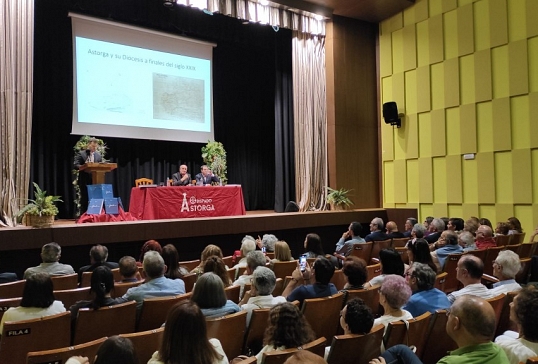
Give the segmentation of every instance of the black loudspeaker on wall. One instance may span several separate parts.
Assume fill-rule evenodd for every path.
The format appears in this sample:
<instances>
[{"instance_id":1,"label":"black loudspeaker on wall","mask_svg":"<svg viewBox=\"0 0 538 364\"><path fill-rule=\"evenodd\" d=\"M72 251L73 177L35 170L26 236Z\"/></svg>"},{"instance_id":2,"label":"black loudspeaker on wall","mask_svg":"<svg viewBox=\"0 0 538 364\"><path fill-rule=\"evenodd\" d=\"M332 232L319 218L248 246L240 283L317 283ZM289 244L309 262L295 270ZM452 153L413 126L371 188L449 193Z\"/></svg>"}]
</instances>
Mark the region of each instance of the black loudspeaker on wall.
<instances>
[{"instance_id":1,"label":"black loudspeaker on wall","mask_svg":"<svg viewBox=\"0 0 538 364\"><path fill-rule=\"evenodd\" d=\"M396 125L399 129L401 126L401 119L399 115L397 106L396 102L392 101L391 102L387 102L383 104L383 117L385 121L386 124L389 124L393 126Z\"/></svg>"}]
</instances>

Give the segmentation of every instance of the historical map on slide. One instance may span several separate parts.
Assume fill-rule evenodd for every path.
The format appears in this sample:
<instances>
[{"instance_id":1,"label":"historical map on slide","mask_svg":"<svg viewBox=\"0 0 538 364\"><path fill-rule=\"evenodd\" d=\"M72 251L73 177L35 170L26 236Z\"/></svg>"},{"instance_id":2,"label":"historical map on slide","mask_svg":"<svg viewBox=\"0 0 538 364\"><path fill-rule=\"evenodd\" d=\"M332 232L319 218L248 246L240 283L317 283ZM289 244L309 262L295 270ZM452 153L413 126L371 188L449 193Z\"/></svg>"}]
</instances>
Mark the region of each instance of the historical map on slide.
<instances>
[{"instance_id":1,"label":"historical map on slide","mask_svg":"<svg viewBox=\"0 0 538 364\"><path fill-rule=\"evenodd\" d=\"M204 110L204 80L169 75L157 73L153 73L153 115L154 119L174 120L203 123L205 119Z\"/></svg>"}]
</instances>

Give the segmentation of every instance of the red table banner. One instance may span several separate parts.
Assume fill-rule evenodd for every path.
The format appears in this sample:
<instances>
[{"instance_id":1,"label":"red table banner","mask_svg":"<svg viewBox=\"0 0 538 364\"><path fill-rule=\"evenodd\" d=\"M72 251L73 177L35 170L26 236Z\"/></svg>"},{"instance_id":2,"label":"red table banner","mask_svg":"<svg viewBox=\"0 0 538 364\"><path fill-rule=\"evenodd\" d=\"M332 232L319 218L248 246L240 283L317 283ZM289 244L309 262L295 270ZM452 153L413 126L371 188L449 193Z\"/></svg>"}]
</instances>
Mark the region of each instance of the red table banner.
<instances>
[{"instance_id":1,"label":"red table banner","mask_svg":"<svg viewBox=\"0 0 538 364\"><path fill-rule=\"evenodd\" d=\"M240 185L228 185L226 186L184 186L150 187L142 188L138 187L132 188L130 200L130 207L129 211L132 216L140 220L168 219L181 218L245 215L245 210L242 189Z\"/></svg>"}]
</instances>

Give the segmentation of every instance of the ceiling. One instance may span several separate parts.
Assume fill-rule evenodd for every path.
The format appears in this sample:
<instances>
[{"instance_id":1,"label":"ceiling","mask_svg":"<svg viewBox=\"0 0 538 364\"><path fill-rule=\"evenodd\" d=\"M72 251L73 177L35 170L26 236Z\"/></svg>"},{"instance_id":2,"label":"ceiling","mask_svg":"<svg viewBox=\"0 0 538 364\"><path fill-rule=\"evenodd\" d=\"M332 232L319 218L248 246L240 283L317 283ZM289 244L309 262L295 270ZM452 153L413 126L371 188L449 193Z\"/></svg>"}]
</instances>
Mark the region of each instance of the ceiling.
<instances>
[{"instance_id":1,"label":"ceiling","mask_svg":"<svg viewBox=\"0 0 538 364\"><path fill-rule=\"evenodd\" d=\"M303 10L326 16L337 15L361 20L373 23L378 23L383 20L387 19L415 3L415 0L270 0L274 3L278 3L287 7Z\"/></svg>"}]
</instances>

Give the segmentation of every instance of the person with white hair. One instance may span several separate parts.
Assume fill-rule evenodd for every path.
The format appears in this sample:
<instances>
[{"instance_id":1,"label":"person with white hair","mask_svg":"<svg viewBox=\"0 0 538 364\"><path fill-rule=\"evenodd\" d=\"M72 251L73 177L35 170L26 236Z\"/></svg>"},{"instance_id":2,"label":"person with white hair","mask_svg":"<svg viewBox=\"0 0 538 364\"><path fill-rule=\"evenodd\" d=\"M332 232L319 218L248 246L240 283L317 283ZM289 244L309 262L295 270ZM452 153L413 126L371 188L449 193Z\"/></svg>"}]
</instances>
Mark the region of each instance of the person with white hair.
<instances>
[{"instance_id":1,"label":"person with white hair","mask_svg":"<svg viewBox=\"0 0 538 364\"><path fill-rule=\"evenodd\" d=\"M75 273L75 272L71 265L59 263L61 256L61 246L54 242L46 244L42 247L41 254L42 263L38 266L29 268L25 271L23 279L27 279L31 275L39 272L46 273L52 276L63 275L67 275Z\"/></svg>"},{"instance_id":2,"label":"person with white hair","mask_svg":"<svg viewBox=\"0 0 538 364\"><path fill-rule=\"evenodd\" d=\"M376 217L371 221L370 226L370 234L369 234L363 239L367 242L374 241L380 241L388 239L387 235L384 231L384 223L382 219L378 217Z\"/></svg>"},{"instance_id":3,"label":"person with white hair","mask_svg":"<svg viewBox=\"0 0 538 364\"><path fill-rule=\"evenodd\" d=\"M513 291L517 291L521 289L521 285L514 280L521 267L520 257L515 252L508 250L499 251L498 257L493 262L493 275L500 280L494 284L491 290L494 297L502 293L507 293Z\"/></svg>"},{"instance_id":4,"label":"person with white hair","mask_svg":"<svg viewBox=\"0 0 538 364\"><path fill-rule=\"evenodd\" d=\"M275 248L275 243L280 240L274 235L272 234L264 234L262 238L260 239L259 235L257 240L256 238L256 243L259 249L260 248L261 249L265 247L267 252L274 252Z\"/></svg>"},{"instance_id":5,"label":"person with white hair","mask_svg":"<svg viewBox=\"0 0 538 364\"><path fill-rule=\"evenodd\" d=\"M248 235L246 235L242 240L240 251L241 253L241 258L238 263L234 265L232 269L246 268L247 264L247 257L248 253L249 253L256 250L256 241L252 236Z\"/></svg>"},{"instance_id":6,"label":"person with white hair","mask_svg":"<svg viewBox=\"0 0 538 364\"><path fill-rule=\"evenodd\" d=\"M436 218L432 220L432 221L429 225L428 229L430 233L425 237L425 240L430 244L436 243L439 239L441 237L441 233L445 230L445 224L443 220L441 219Z\"/></svg>"}]
</instances>

